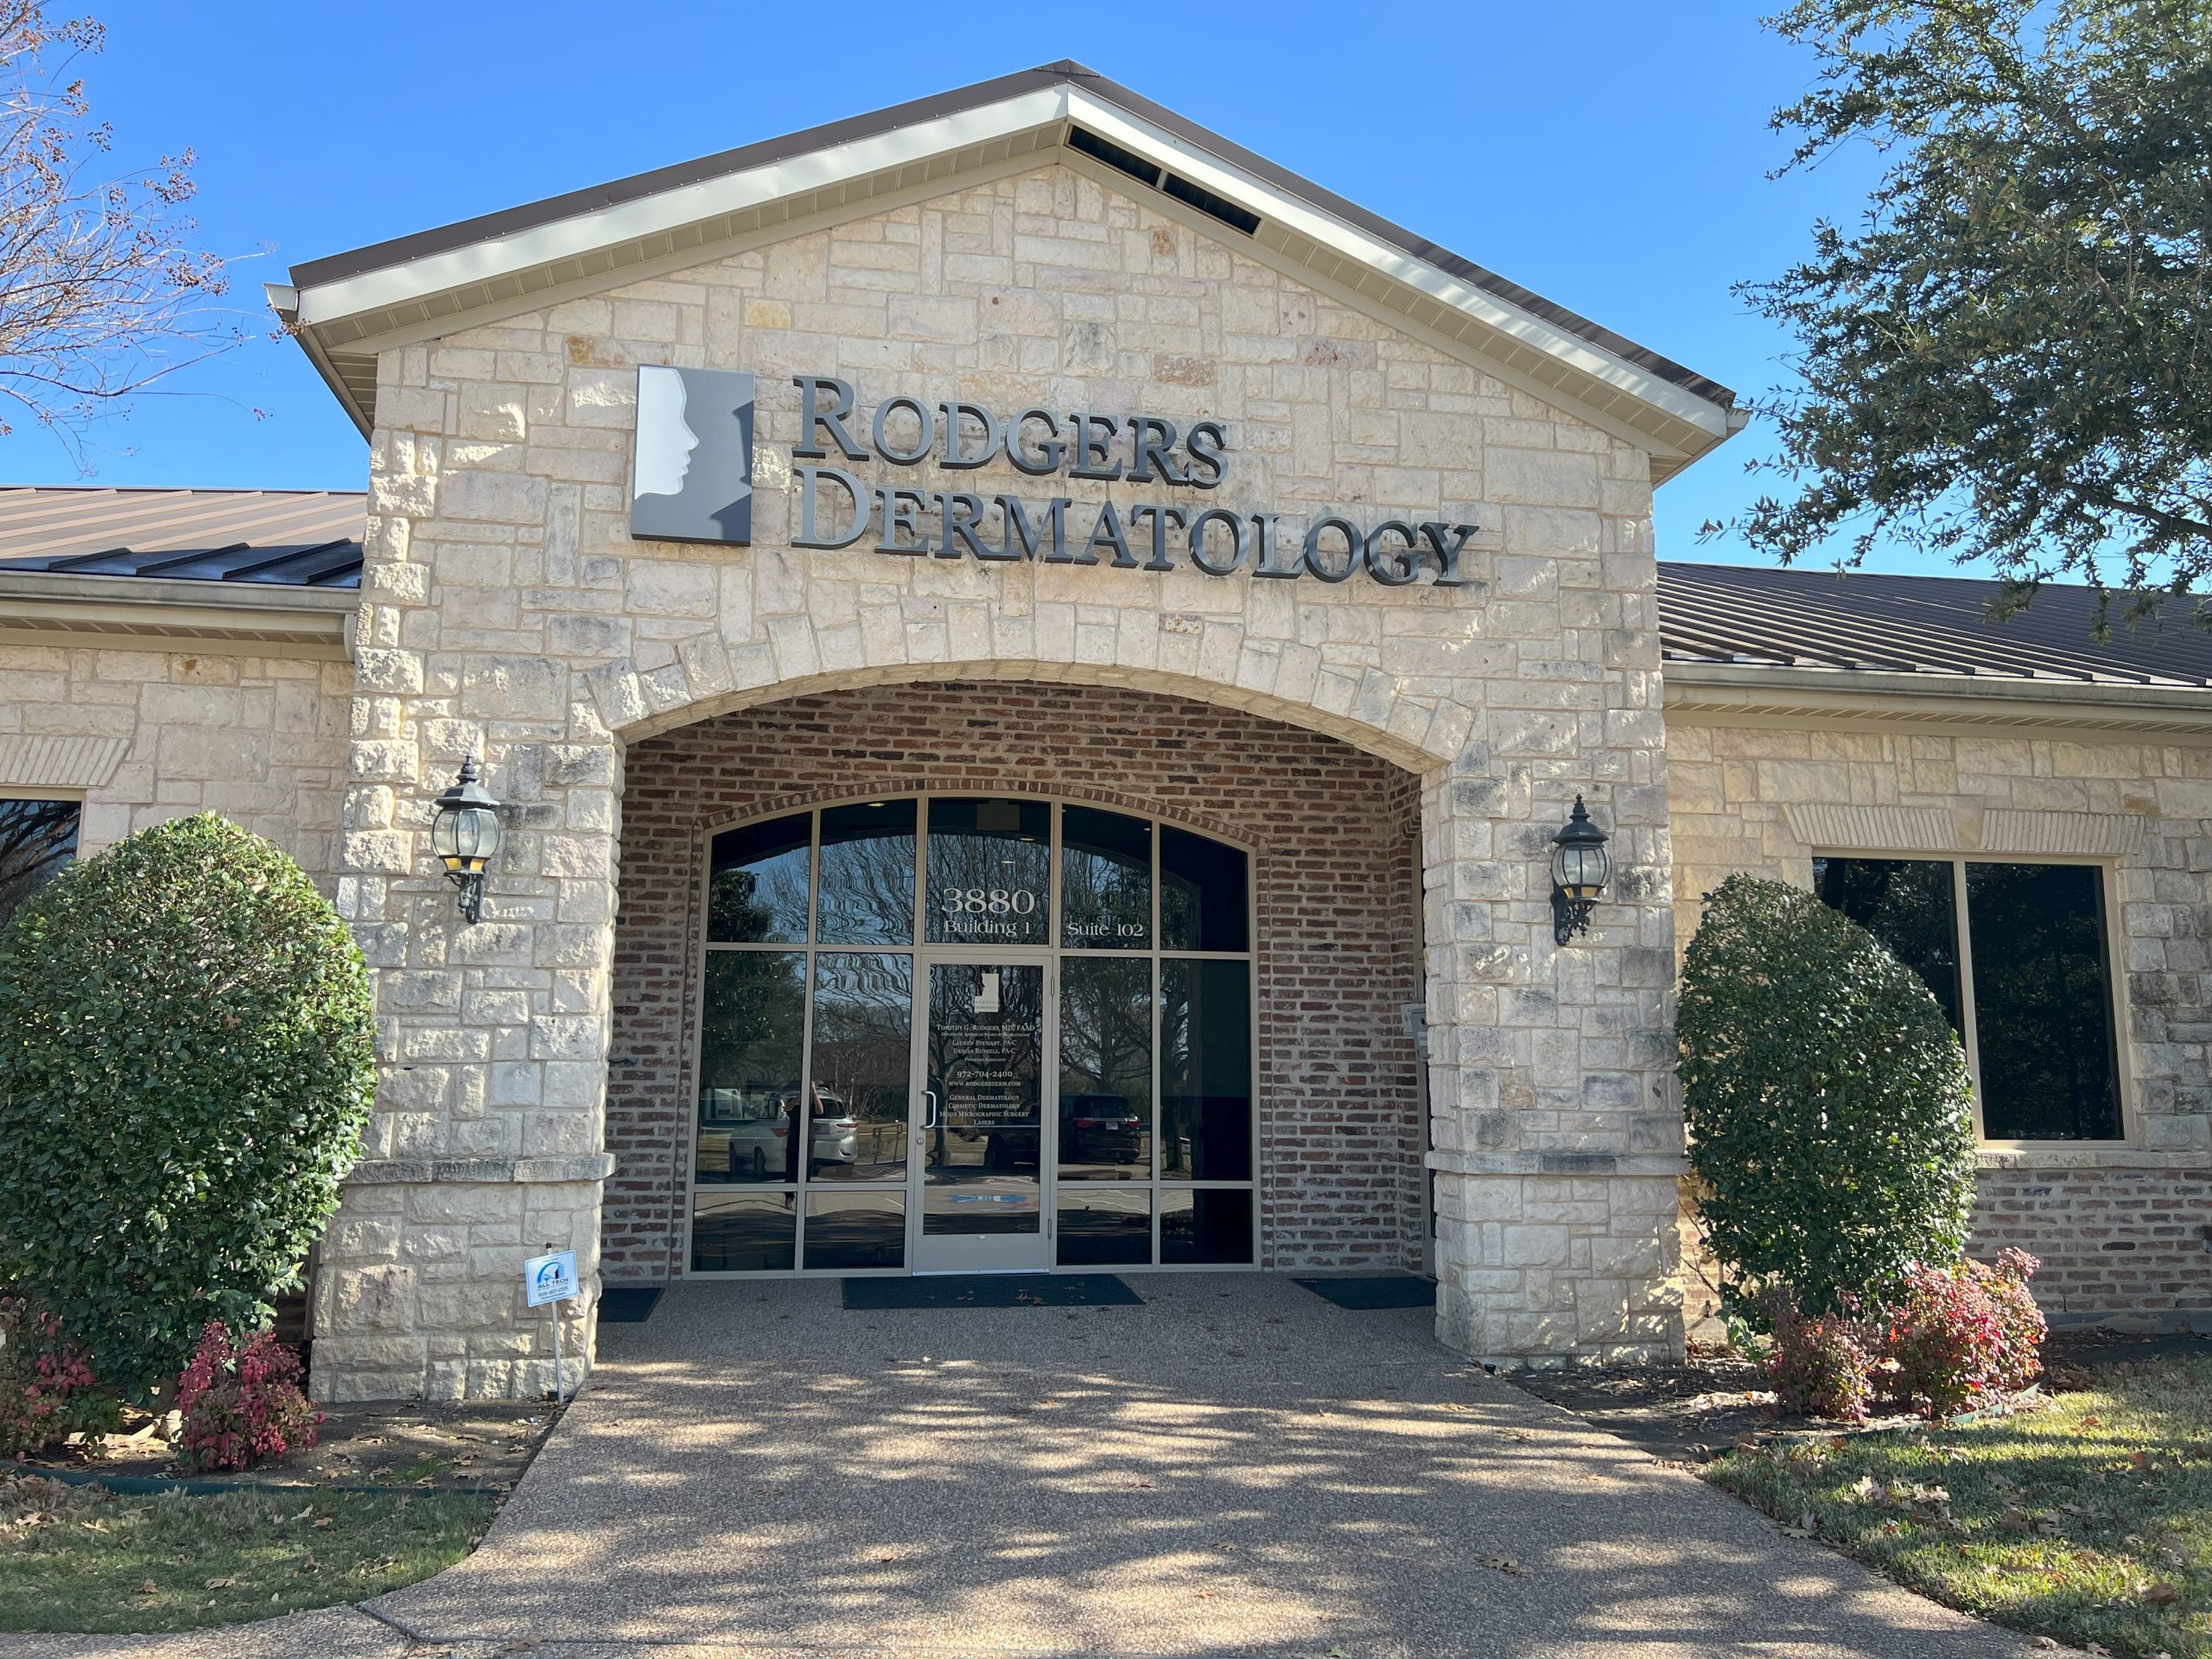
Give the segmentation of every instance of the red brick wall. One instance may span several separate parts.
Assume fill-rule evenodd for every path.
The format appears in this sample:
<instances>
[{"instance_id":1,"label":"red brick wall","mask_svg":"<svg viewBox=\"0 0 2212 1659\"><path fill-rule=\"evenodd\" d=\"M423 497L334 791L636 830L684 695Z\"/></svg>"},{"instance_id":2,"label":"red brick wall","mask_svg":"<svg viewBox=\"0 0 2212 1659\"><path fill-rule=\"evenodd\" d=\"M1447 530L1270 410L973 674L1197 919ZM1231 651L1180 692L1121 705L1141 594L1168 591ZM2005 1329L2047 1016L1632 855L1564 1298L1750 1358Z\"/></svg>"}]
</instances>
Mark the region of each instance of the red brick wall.
<instances>
[{"instance_id":1,"label":"red brick wall","mask_svg":"<svg viewBox=\"0 0 2212 1659\"><path fill-rule=\"evenodd\" d=\"M626 758L607 1138L619 1164L605 1193L601 1256L608 1281L657 1281L680 1271L697 919L707 830L839 797L933 790L1055 795L1175 820L1253 845L1258 929L1260 1196L1263 1266L1420 1266L1426 1220L1425 1126L1416 1058L1402 1011L1421 1001L1417 779L1337 740L1198 702L1122 690L1005 683L948 683L859 690L788 701L693 725L637 745Z\"/></svg>"},{"instance_id":2,"label":"red brick wall","mask_svg":"<svg viewBox=\"0 0 2212 1659\"><path fill-rule=\"evenodd\" d=\"M2075 1169L1983 1169L1978 1179L1970 1254L1986 1260L2007 1245L2025 1249L2044 1262L2032 1287L2046 1313L2056 1323L2088 1323L2113 1314L2129 1323L2204 1328L2212 1319L2212 1255L2207 1253L2206 1228L2212 1221L2212 1171L2120 1167Z\"/></svg>"}]
</instances>

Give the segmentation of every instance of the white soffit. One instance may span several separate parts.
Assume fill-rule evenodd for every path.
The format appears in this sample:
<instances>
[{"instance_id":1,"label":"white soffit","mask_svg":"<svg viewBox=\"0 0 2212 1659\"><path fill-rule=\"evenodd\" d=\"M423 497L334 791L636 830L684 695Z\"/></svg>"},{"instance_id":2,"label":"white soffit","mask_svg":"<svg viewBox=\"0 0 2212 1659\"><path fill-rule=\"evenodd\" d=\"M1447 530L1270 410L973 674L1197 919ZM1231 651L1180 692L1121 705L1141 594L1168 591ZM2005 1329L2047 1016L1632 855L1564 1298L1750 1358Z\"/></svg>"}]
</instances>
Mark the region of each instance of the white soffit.
<instances>
[{"instance_id":1,"label":"white soffit","mask_svg":"<svg viewBox=\"0 0 2212 1659\"><path fill-rule=\"evenodd\" d=\"M418 302L437 294L493 282L603 249L651 238L783 200L1055 124L1065 117L1067 89L1056 86L876 135L458 248L298 290L299 321L319 327Z\"/></svg>"}]
</instances>

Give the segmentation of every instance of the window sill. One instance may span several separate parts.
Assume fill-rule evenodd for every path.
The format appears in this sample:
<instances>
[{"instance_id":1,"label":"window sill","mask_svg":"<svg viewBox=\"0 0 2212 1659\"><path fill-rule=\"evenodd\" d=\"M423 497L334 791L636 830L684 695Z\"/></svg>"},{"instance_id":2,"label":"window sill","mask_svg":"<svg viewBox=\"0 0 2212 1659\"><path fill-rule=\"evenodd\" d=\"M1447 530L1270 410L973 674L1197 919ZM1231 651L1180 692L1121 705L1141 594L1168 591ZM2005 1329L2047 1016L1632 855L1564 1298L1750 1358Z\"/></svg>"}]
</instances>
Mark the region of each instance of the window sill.
<instances>
[{"instance_id":1,"label":"window sill","mask_svg":"<svg viewBox=\"0 0 2212 1659\"><path fill-rule=\"evenodd\" d=\"M2133 1168L2202 1170L2212 1165L2212 1154L2191 1150L2156 1150L2116 1142L2022 1146L1981 1146L1976 1149L1977 1167L1983 1170L2038 1170Z\"/></svg>"}]
</instances>

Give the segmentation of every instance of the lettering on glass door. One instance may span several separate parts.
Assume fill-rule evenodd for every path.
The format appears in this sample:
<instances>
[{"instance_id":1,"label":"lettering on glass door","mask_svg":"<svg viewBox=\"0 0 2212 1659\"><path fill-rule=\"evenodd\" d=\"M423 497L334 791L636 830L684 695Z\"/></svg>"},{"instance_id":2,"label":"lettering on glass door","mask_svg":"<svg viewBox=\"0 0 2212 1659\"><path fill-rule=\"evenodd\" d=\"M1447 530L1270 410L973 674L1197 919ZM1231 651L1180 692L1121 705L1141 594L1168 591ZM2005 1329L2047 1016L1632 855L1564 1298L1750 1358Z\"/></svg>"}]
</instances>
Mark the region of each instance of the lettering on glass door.
<instances>
[{"instance_id":1,"label":"lettering on glass door","mask_svg":"<svg viewBox=\"0 0 2212 1659\"><path fill-rule=\"evenodd\" d=\"M1038 1233L1041 1229L1040 1155L1041 1152L1044 970L1040 964L939 963L931 969L927 1085L938 1102L937 1122L925 1130L924 1234Z\"/></svg>"}]
</instances>

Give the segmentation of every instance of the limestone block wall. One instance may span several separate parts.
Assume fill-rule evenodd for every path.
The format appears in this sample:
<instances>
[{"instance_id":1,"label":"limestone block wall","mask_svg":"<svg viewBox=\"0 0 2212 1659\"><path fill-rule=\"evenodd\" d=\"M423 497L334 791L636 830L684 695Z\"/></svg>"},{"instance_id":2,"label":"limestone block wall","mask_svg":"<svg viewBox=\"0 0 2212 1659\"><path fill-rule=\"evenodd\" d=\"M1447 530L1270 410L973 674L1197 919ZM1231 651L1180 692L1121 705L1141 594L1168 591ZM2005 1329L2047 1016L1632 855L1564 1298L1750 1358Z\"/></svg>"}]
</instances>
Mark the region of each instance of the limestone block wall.
<instances>
[{"instance_id":1,"label":"limestone block wall","mask_svg":"<svg viewBox=\"0 0 2212 1659\"><path fill-rule=\"evenodd\" d=\"M1489 373L1275 271L1254 249L1057 165L1001 178L382 355L340 897L378 969L385 1084L358 1203L408 1217L415 1174L463 1163L499 1183L569 1186L601 1180L622 772L626 745L742 707L856 684L987 679L1124 685L1240 709L1334 736L1421 775L1431 1104L1446 1339L1489 1356L1667 1352L1680 1338L1664 1286L1679 1138L1662 1090L1671 912L1645 454ZM795 373L837 373L859 387L861 417L891 395L1221 420L1229 432L1228 477L1205 505L1475 522L1464 588L1267 581L1137 570L792 550L788 450L799 434ZM397 1259L332 1250L333 1267L362 1272L320 1310L316 1375L335 1391L448 1388L535 1390L550 1377L540 1325L487 1288L510 1268L492 1243L467 1271L487 1293L467 1317L425 1304L428 1220L401 1225ZM751 369L760 378L752 547L633 544L626 527L635 365L643 361ZM515 818L482 925L461 930L427 855L429 801L479 746ZM1614 832L1622 877L1592 939L1560 951L1549 940L1545 843L1580 791ZM1058 477L1043 492L1002 461L944 479L856 462L865 480L1129 503L1159 488ZM596 1211L571 1238L595 1270Z\"/></svg>"},{"instance_id":2,"label":"limestone block wall","mask_svg":"<svg viewBox=\"0 0 2212 1659\"><path fill-rule=\"evenodd\" d=\"M1794 726L1732 726L1675 718L1668 721L1679 941L1694 933L1700 897L1734 869L1808 885L1815 852L2097 857L2116 884L2120 933L2112 946L2120 984L2127 1144L1984 1151L1972 1248L1978 1255L2019 1244L2045 1262L2035 1287L2047 1310L2063 1320L2201 1325L2212 1318L2212 1247L2205 1202L2212 1189L2212 747L2132 741L2126 734L1971 735Z\"/></svg>"},{"instance_id":3,"label":"limestone block wall","mask_svg":"<svg viewBox=\"0 0 2212 1659\"><path fill-rule=\"evenodd\" d=\"M1427 1184L1417 1056L1402 1014L1421 1001L1415 779L1338 740L1205 704L1123 690L1000 683L855 690L778 702L684 727L634 747L626 769L607 1142L619 1165L607 1186L602 1246L607 1279L659 1282L683 1272L705 856L713 828L824 800L934 790L1056 796L1176 821L1251 846L1256 922L1258 1185L1262 1267L1419 1268L1423 1261Z\"/></svg>"},{"instance_id":4,"label":"limestone block wall","mask_svg":"<svg viewBox=\"0 0 2212 1659\"><path fill-rule=\"evenodd\" d=\"M0 791L81 796L79 853L92 853L149 823L212 810L285 849L328 891L334 888L352 674L345 662L224 649L137 649L67 637L52 644L0 642Z\"/></svg>"}]
</instances>

